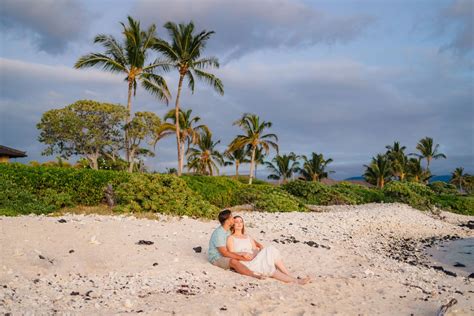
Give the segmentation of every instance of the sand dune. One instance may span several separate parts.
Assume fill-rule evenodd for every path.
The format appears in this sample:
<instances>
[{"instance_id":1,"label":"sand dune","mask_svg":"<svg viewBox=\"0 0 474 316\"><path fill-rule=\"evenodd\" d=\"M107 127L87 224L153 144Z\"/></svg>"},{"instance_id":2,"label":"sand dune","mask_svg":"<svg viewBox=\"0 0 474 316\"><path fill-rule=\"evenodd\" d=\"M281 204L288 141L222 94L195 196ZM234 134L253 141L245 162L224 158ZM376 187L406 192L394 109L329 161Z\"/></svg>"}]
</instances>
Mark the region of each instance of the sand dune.
<instances>
[{"instance_id":1,"label":"sand dune","mask_svg":"<svg viewBox=\"0 0 474 316\"><path fill-rule=\"evenodd\" d=\"M358 206L327 206L322 213L238 213L246 219L248 233L264 244L278 247L291 271L300 276L311 275L315 281L305 286L287 285L271 279L257 280L219 269L206 262L209 236L218 221L204 221L187 218L160 217L157 221L120 216L68 215L60 217L32 216L8 218L0 216L0 312L16 314L32 313L39 314L69 313L86 314L119 314L134 313L160 315L278 315L282 314L295 315L434 315L440 306L455 297L458 302L450 311L454 315L474 315L474 281L460 274L454 277L419 264L413 265L391 258L396 251L400 252L400 241L407 239L416 240L434 236L457 235L461 237L474 237L472 231L457 225L472 218L442 212L444 219L439 219L401 204L370 204ZM152 245L138 244L139 240L152 241ZM203 247L199 254L192 248Z\"/></svg>"}]
</instances>

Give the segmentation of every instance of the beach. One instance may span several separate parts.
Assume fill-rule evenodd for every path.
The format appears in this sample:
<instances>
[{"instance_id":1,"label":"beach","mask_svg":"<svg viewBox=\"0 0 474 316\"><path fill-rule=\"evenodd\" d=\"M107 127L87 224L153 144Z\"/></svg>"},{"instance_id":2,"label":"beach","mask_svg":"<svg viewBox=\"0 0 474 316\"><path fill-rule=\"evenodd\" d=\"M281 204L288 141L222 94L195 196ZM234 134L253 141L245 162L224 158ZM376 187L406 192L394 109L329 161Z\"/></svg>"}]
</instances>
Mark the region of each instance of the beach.
<instances>
[{"instance_id":1,"label":"beach","mask_svg":"<svg viewBox=\"0 0 474 316\"><path fill-rule=\"evenodd\" d=\"M458 302L448 311L448 315L474 315L474 279L458 272L453 275L439 269L424 256L421 246L445 240L473 237L474 231L460 225L474 218L443 212L438 215L419 211L403 204L366 204L355 206L339 206L317 207L315 212L262 213L258 212L233 212L244 217L247 233L265 245L273 245L279 249L289 270L302 277L310 275L314 281L304 286L282 283L273 279L257 280L217 268L207 262L207 251L210 235L219 222L158 215L157 220L143 219L121 215L112 216L67 214L59 217L38 216L0 217L1 262L0 267L0 312L6 314L124 314L179 315L435 315L440 307L455 298Z\"/></svg>"}]
</instances>

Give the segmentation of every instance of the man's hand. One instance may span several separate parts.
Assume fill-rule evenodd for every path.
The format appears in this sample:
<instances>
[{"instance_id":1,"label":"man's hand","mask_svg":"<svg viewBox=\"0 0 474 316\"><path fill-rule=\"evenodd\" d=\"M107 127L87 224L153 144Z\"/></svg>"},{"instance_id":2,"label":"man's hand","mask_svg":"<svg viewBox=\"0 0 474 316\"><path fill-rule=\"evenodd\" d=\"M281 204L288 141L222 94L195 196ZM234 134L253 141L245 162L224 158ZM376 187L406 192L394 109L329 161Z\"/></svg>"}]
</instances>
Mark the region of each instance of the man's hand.
<instances>
[{"instance_id":1,"label":"man's hand","mask_svg":"<svg viewBox=\"0 0 474 316\"><path fill-rule=\"evenodd\" d=\"M242 256L244 260L242 261L251 261L253 259L253 255L246 253L247 254L243 254Z\"/></svg>"}]
</instances>

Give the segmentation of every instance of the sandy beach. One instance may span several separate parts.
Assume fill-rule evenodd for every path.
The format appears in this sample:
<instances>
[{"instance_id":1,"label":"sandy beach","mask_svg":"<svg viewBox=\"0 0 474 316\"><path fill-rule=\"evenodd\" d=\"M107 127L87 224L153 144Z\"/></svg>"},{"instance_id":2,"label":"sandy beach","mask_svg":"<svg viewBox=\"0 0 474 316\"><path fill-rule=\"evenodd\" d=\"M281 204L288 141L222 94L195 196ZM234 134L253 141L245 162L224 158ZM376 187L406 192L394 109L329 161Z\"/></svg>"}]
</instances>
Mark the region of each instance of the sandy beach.
<instances>
[{"instance_id":1,"label":"sandy beach","mask_svg":"<svg viewBox=\"0 0 474 316\"><path fill-rule=\"evenodd\" d=\"M313 282L304 286L284 284L272 279L256 280L214 267L207 262L207 248L210 235L218 222L185 218L159 216L158 220L138 219L134 217L87 215L0 217L1 262L0 267L0 312L14 314L98 314L209 315L435 315L439 307L455 297L457 304L449 311L449 315L474 315L474 280L457 271L455 276L431 268L418 248L419 240L427 240L432 237L456 236L451 238L474 237L474 231L458 225L474 218L442 212L439 217L415 210L404 204L368 204L357 206L340 206L320 207L321 212L299 213L262 213L236 212L244 217L248 233L265 245L274 245L280 250L289 269L299 276L311 275ZM413 249L404 249L408 242Z\"/></svg>"}]
</instances>

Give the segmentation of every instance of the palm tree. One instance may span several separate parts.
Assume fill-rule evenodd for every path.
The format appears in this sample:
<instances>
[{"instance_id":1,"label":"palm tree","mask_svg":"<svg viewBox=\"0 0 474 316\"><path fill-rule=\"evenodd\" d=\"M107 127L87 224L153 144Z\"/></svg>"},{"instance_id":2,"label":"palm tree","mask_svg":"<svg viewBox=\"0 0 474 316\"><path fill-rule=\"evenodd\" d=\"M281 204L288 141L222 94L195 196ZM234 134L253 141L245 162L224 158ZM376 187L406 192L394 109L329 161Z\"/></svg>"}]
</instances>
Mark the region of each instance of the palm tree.
<instances>
[{"instance_id":1,"label":"palm tree","mask_svg":"<svg viewBox=\"0 0 474 316\"><path fill-rule=\"evenodd\" d=\"M293 175L295 173L299 170L299 162L296 161L297 157L294 153L291 153L287 155L277 155L271 160L275 163L270 162L266 162L267 168L274 172L268 176L268 179L272 179L281 181L282 183L286 183L287 179L290 179Z\"/></svg>"},{"instance_id":2,"label":"palm tree","mask_svg":"<svg viewBox=\"0 0 474 316\"><path fill-rule=\"evenodd\" d=\"M392 169L391 171L390 161L386 155L378 154L377 156L372 158L372 161L370 165L364 165L366 169L364 176L367 182L377 185L378 188L383 188L385 184L389 179L391 175Z\"/></svg>"},{"instance_id":3,"label":"palm tree","mask_svg":"<svg viewBox=\"0 0 474 316\"><path fill-rule=\"evenodd\" d=\"M264 151L261 146L260 146L256 148L255 153L254 166L255 164L254 175L255 180L257 177L257 170L259 165L265 165L265 159L268 154L269 153L264 152ZM250 148L250 146L246 146L249 148ZM250 149L249 150L250 152Z\"/></svg>"},{"instance_id":4,"label":"palm tree","mask_svg":"<svg viewBox=\"0 0 474 316\"><path fill-rule=\"evenodd\" d=\"M397 178L401 181L405 180L407 169L408 158L404 152L406 148L405 146L401 146L399 142L396 141L391 145L386 146L387 151L386 154L391 162L392 168L392 172L393 176Z\"/></svg>"},{"instance_id":5,"label":"palm tree","mask_svg":"<svg viewBox=\"0 0 474 316\"><path fill-rule=\"evenodd\" d=\"M211 132L209 130L205 130L200 136L196 144L197 148L187 148L187 156L188 162L187 166L189 170L193 170L199 173L212 176L215 173L219 173L218 165L224 165L224 160L223 155L215 148L220 142L220 140L216 141L213 141Z\"/></svg>"},{"instance_id":6,"label":"palm tree","mask_svg":"<svg viewBox=\"0 0 474 316\"><path fill-rule=\"evenodd\" d=\"M129 16L128 19L128 26L122 23L124 40L122 44L111 35L100 34L95 37L94 42L102 45L105 49L105 53L90 53L79 58L74 67L78 69L80 68L99 67L106 71L123 74L126 76L125 80L128 84L128 98L127 103L128 115L126 119L126 125L130 122L131 109L132 105L132 94L136 96L137 82L140 82L143 88L151 93L167 104L171 97L165 79L154 72L159 69L166 70L167 65L157 59L148 64L147 63L148 52L156 40L156 26L152 25L145 31L141 30L140 23ZM129 161L130 146L127 132L125 129L125 138L126 160Z\"/></svg>"},{"instance_id":7,"label":"palm tree","mask_svg":"<svg viewBox=\"0 0 474 316\"><path fill-rule=\"evenodd\" d=\"M459 189L459 191L463 191L463 186L462 188L463 183L465 185L467 184L467 180L465 179L470 175L465 173L464 172L464 168L460 167L457 167L452 174L452 178L451 178L450 182L458 185Z\"/></svg>"},{"instance_id":8,"label":"palm tree","mask_svg":"<svg viewBox=\"0 0 474 316\"><path fill-rule=\"evenodd\" d=\"M254 176L255 158L255 154L258 147L262 147L266 154L270 152L270 147L274 148L278 152L278 145L275 143L278 141L278 137L274 134L264 134L265 129L271 128L272 124L271 122L261 121L257 115L248 113L244 113L240 120L234 121L234 125L237 125L242 128L245 134L239 135L233 140L229 146L229 151L231 151L249 146L251 159L249 180L249 184L252 184L252 180Z\"/></svg>"},{"instance_id":9,"label":"palm tree","mask_svg":"<svg viewBox=\"0 0 474 316\"><path fill-rule=\"evenodd\" d=\"M327 178L329 173L333 173L335 171L326 171L326 168L329 163L333 162L333 159L329 158L328 160L324 159L323 154L318 154L313 152L310 160L304 155L302 156L303 160L303 167L299 170L302 176L302 178L308 181L319 181L324 178Z\"/></svg>"},{"instance_id":10,"label":"palm tree","mask_svg":"<svg viewBox=\"0 0 474 316\"><path fill-rule=\"evenodd\" d=\"M181 152L181 140L180 127L178 124L178 120L180 105L180 99L183 82L186 77L188 86L194 93L195 81L195 77L206 82L214 88L214 90L223 96L224 90L221 80L214 75L203 70L210 67L219 68L219 63L217 58L213 57L203 57L201 56L208 40L214 32L212 31L202 31L198 34L194 34L194 26L193 22L177 25L172 22L167 22L164 26L167 30L171 39L171 44L161 39L156 39L153 48L165 56L167 66L176 69L179 74L178 88L175 103L175 112L176 132L178 155L178 175L181 175L183 166L183 155Z\"/></svg>"},{"instance_id":11,"label":"palm tree","mask_svg":"<svg viewBox=\"0 0 474 316\"><path fill-rule=\"evenodd\" d=\"M431 172L428 170L430 169L424 170L421 164L421 158L410 158L407 163L407 176L410 181L421 183L425 183L432 177Z\"/></svg>"},{"instance_id":12,"label":"palm tree","mask_svg":"<svg viewBox=\"0 0 474 316\"><path fill-rule=\"evenodd\" d=\"M427 163L427 170L429 170L430 163L433 159L436 160L442 158L446 159L446 155L443 154L438 152L439 144L436 144L433 149L433 139L429 137L425 137L419 141L416 147L416 149L421 153L419 154L415 154L417 153L411 154L416 156L418 156L417 157L426 159Z\"/></svg>"},{"instance_id":13,"label":"palm tree","mask_svg":"<svg viewBox=\"0 0 474 316\"><path fill-rule=\"evenodd\" d=\"M202 124L197 126L193 126L201 120L200 116L192 117L192 109L187 110L181 109L179 111L179 124L176 124L175 110L171 110L165 115L164 119L172 121L174 125L172 130L176 131L176 126L179 126L180 131L179 148L179 161L184 162L185 148L186 144L188 149L191 144L197 144L202 133L209 132L207 125Z\"/></svg>"},{"instance_id":14,"label":"palm tree","mask_svg":"<svg viewBox=\"0 0 474 316\"><path fill-rule=\"evenodd\" d=\"M236 169L236 173L235 177L238 178L239 176L239 168L242 163L249 163L250 161L248 158L249 154L248 150L244 148L240 148L233 151L226 151L225 156L229 160L228 165L236 164L235 165Z\"/></svg>"}]
</instances>

